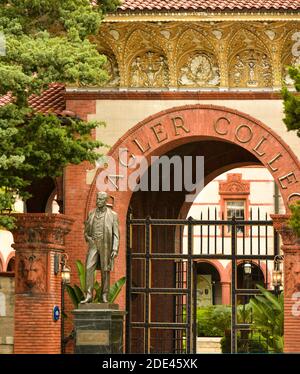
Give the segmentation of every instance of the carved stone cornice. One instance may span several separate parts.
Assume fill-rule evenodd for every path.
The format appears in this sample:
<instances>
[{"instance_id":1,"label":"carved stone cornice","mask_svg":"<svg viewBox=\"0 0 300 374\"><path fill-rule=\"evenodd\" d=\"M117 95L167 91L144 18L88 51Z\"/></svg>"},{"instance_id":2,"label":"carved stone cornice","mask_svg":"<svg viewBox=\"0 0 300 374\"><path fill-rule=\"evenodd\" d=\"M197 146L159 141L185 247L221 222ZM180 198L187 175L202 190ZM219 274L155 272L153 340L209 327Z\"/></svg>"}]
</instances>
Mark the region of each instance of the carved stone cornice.
<instances>
[{"instance_id":1,"label":"carved stone cornice","mask_svg":"<svg viewBox=\"0 0 300 374\"><path fill-rule=\"evenodd\" d=\"M63 251L65 244L65 237L70 231L74 220L66 215L60 214L34 213L21 213L11 215L16 218L16 226L12 231L14 239L13 247L17 250L34 250L43 251L52 250Z\"/></svg>"},{"instance_id":2,"label":"carved stone cornice","mask_svg":"<svg viewBox=\"0 0 300 374\"><path fill-rule=\"evenodd\" d=\"M225 181L220 181L219 184L219 194L222 195L249 195L250 193L250 182L244 181L242 179L242 174L238 173L231 173L227 175L227 180Z\"/></svg>"},{"instance_id":3,"label":"carved stone cornice","mask_svg":"<svg viewBox=\"0 0 300 374\"><path fill-rule=\"evenodd\" d=\"M292 12L261 12L263 11L255 12L214 12L166 12L160 11L162 12L144 12L124 13L120 14L117 13L108 15L103 21L108 23L115 22L129 23L132 22L170 22L174 21L179 22L195 21L208 22L213 22L228 21L237 22L242 21L246 22L261 21L297 21L300 17L298 11Z\"/></svg>"}]
</instances>

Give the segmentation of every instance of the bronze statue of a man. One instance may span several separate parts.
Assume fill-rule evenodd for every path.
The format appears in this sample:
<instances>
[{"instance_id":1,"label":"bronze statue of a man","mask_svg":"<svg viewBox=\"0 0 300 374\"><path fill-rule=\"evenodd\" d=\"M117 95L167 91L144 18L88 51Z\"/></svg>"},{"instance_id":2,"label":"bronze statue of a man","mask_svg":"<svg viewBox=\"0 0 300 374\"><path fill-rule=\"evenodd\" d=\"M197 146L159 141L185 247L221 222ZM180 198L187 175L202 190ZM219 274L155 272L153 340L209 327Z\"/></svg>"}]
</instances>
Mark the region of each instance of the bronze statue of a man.
<instances>
[{"instance_id":1,"label":"bronze statue of a man","mask_svg":"<svg viewBox=\"0 0 300 374\"><path fill-rule=\"evenodd\" d=\"M96 204L97 208L91 211L85 223L84 237L88 244L88 251L86 261L86 284L87 294L85 299L80 303L87 303L92 302L94 282L94 273L96 269L101 269L102 293L103 302L108 302L108 295L110 284L110 273L113 269L113 262L118 253L119 243L119 237L118 216L113 210L106 205L108 198L108 194L105 192L98 192L97 195Z\"/></svg>"}]
</instances>

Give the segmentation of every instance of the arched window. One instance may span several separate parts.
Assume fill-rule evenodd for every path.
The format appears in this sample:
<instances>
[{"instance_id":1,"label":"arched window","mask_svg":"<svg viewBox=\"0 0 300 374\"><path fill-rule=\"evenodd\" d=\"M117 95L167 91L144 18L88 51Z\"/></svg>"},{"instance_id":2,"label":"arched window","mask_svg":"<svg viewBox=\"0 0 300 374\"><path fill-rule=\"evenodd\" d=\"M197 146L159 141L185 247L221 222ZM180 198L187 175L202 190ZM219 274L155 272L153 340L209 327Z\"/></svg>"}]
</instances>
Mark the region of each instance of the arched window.
<instances>
[{"instance_id":1,"label":"arched window","mask_svg":"<svg viewBox=\"0 0 300 374\"><path fill-rule=\"evenodd\" d=\"M263 272L260 267L256 264L252 262L246 262L239 264L237 268L237 285L238 289L257 289L256 285L259 285L264 286L265 281Z\"/></svg>"},{"instance_id":2,"label":"arched window","mask_svg":"<svg viewBox=\"0 0 300 374\"><path fill-rule=\"evenodd\" d=\"M197 265L197 305L198 307L211 305L222 304L222 293L220 281L220 275L217 269L212 265L208 263L204 262L198 262Z\"/></svg>"}]
</instances>

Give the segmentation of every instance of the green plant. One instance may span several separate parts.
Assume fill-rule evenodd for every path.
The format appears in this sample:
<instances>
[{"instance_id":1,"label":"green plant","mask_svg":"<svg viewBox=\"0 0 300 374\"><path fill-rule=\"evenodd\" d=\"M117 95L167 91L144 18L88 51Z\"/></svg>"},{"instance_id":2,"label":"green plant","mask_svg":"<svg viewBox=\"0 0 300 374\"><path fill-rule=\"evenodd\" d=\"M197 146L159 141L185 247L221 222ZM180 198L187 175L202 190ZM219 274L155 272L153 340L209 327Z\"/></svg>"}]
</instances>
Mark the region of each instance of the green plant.
<instances>
[{"instance_id":1,"label":"green plant","mask_svg":"<svg viewBox=\"0 0 300 374\"><path fill-rule=\"evenodd\" d=\"M202 307L197 308L197 335L203 337L217 337L224 336L225 330L230 329L231 317L231 308L227 306L221 305L212 306Z\"/></svg>"},{"instance_id":2,"label":"green plant","mask_svg":"<svg viewBox=\"0 0 300 374\"><path fill-rule=\"evenodd\" d=\"M72 301L75 308L77 308L79 303L85 298L85 267L80 260L76 260L76 265L80 283L80 286L76 285L71 286L66 284L66 289ZM117 281L113 284L111 286L109 291L108 300L111 304L115 301L126 281L126 277L122 277ZM94 286L93 299L93 303L97 303L102 302L102 288L98 281L95 281Z\"/></svg>"},{"instance_id":3,"label":"green plant","mask_svg":"<svg viewBox=\"0 0 300 374\"><path fill-rule=\"evenodd\" d=\"M288 91L287 87L284 87L282 91L284 106L284 110L285 116L283 120L289 132L290 131L295 131L298 137L300 137L300 98L299 94L300 90L300 69L298 65L293 67L289 67L288 71L290 76L293 79L296 92L297 93ZM292 216L289 222L290 225L300 238L300 201L297 201L296 203L290 206Z\"/></svg>"},{"instance_id":4,"label":"green plant","mask_svg":"<svg viewBox=\"0 0 300 374\"><path fill-rule=\"evenodd\" d=\"M283 98L284 102L284 110L285 116L283 120L287 127L288 131L296 131L297 136L300 137L300 99L298 95L293 92L288 91L287 87L284 87L282 91ZM300 71L299 67L289 67L288 71L290 76L294 81L294 86L297 93L300 92Z\"/></svg>"},{"instance_id":5,"label":"green plant","mask_svg":"<svg viewBox=\"0 0 300 374\"><path fill-rule=\"evenodd\" d=\"M289 223L292 228L299 238L300 236L300 200L299 200L294 204L290 205L291 213L292 211L292 216L290 220L289 219Z\"/></svg>"},{"instance_id":6,"label":"green plant","mask_svg":"<svg viewBox=\"0 0 300 374\"><path fill-rule=\"evenodd\" d=\"M26 0L20 1L0 0L0 33L5 37L6 45L5 54L0 57L0 96L7 95L9 103L0 107L0 225L10 230L15 226L15 219L8 214L18 197L26 201L30 196L30 185L46 177L54 179L62 174L65 166L86 161L94 162L99 156L96 151L103 143L93 140L90 132L102 123L94 121L87 122L78 118L39 113L30 106L30 96L42 94L52 83L69 84L77 86L102 85L109 77L105 69L106 57L100 54L97 46L92 39L98 33L101 22L107 12L115 10L119 4L119 0L96 0L92 2L88 0Z\"/></svg>"},{"instance_id":7,"label":"green plant","mask_svg":"<svg viewBox=\"0 0 300 374\"><path fill-rule=\"evenodd\" d=\"M283 320L284 314L283 293L281 293L279 297L274 296L271 292L259 285L256 286L261 290L261 295L256 295L250 299L249 303L244 306L239 305L237 311L237 318L239 323L250 323L250 330L237 331L237 343L238 353L259 353L274 352L279 353L283 351ZM231 350L231 334L229 331L221 341L222 351L224 353L229 353Z\"/></svg>"},{"instance_id":8,"label":"green plant","mask_svg":"<svg viewBox=\"0 0 300 374\"><path fill-rule=\"evenodd\" d=\"M263 295L257 295L250 300L250 306L252 310L252 314L253 322L251 326L252 330L258 330L262 336L267 342L269 350L276 352L276 353L283 352L283 339L284 327L283 323L284 319L284 303L283 292L278 297L273 295L272 292L269 291L260 286L257 285Z\"/></svg>"},{"instance_id":9,"label":"green plant","mask_svg":"<svg viewBox=\"0 0 300 374\"><path fill-rule=\"evenodd\" d=\"M267 353L268 351L268 347L266 339L263 338L260 333L256 333L249 335L247 335L247 339L242 338L240 333L238 333L237 340L237 352L240 353ZM230 353L231 351L231 332L229 331L221 340L220 345L221 343L221 347L222 353Z\"/></svg>"}]
</instances>

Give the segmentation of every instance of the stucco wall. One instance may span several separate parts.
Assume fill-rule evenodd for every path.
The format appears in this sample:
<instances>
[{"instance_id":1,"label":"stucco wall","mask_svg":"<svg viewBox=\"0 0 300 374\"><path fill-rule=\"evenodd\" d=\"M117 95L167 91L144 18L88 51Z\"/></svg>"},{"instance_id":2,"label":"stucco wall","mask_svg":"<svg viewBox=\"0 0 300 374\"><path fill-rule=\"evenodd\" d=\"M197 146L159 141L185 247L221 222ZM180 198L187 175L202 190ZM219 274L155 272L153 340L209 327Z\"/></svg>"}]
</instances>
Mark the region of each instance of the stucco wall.
<instances>
[{"instance_id":1,"label":"stucco wall","mask_svg":"<svg viewBox=\"0 0 300 374\"><path fill-rule=\"evenodd\" d=\"M0 273L0 354L9 353L13 353L13 346L14 324L14 299L15 279L13 275L11 274Z\"/></svg>"},{"instance_id":2,"label":"stucco wall","mask_svg":"<svg viewBox=\"0 0 300 374\"><path fill-rule=\"evenodd\" d=\"M283 105L281 100L133 100L96 100L96 114L92 114L87 117L91 120L96 119L106 121L106 128L101 127L97 131L97 138L111 146L127 131L139 122L152 115L169 108L194 104L210 104L223 106L241 111L259 120L276 132L292 149L299 159L300 155L299 139L293 132L287 132L286 128L282 120L283 116Z\"/></svg>"}]
</instances>

